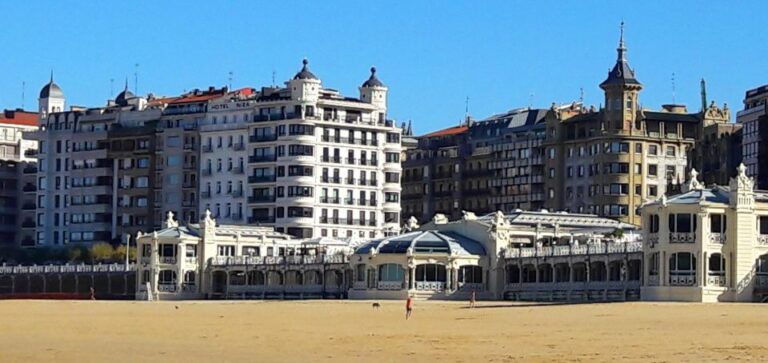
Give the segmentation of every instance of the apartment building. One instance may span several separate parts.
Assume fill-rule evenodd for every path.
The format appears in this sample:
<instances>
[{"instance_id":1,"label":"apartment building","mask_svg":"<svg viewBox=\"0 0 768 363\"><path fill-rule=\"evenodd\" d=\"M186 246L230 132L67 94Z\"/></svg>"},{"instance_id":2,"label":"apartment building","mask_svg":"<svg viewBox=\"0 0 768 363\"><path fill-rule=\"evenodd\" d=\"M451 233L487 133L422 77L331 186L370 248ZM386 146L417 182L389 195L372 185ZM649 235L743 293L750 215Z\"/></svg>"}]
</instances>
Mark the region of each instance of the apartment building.
<instances>
[{"instance_id":1,"label":"apartment building","mask_svg":"<svg viewBox=\"0 0 768 363\"><path fill-rule=\"evenodd\" d=\"M488 122L496 122L504 124L497 142L490 144L493 157L489 165L494 177L490 181L493 192L490 202L494 210L509 212L516 210L538 211L542 209L544 204L544 150L541 146L545 138L545 116L548 110L524 108L512 110L489 118Z\"/></svg>"},{"instance_id":2,"label":"apartment building","mask_svg":"<svg viewBox=\"0 0 768 363\"><path fill-rule=\"evenodd\" d=\"M747 91L744 100L744 110L737 112L737 122L741 125L743 125L742 138L743 161L746 167L746 174L755 179L756 187L764 190L768 189L768 142L768 114L766 110L768 102L768 85L764 85Z\"/></svg>"},{"instance_id":3,"label":"apartment building","mask_svg":"<svg viewBox=\"0 0 768 363\"><path fill-rule=\"evenodd\" d=\"M398 233L400 226L400 183L401 129L386 117L388 88L377 78L375 68L371 68L371 75L359 88L359 97L342 96L338 91L323 87L320 79L310 71L306 59L300 71L281 88L264 87L251 98L256 103L248 114L247 165L249 194L247 199L249 223L271 225L278 231L302 238L317 237L361 237L370 238Z\"/></svg>"},{"instance_id":4,"label":"apartment building","mask_svg":"<svg viewBox=\"0 0 768 363\"><path fill-rule=\"evenodd\" d=\"M34 173L36 166L35 156L37 149L37 144L33 141L24 138L23 133L37 129L37 113L18 110L4 110L0 117L0 245L29 245L34 236L34 211L35 207L34 184Z\"/></svg>"},{"instance_id":5,"label":"apartment building","mask_svg":"<svg viewBox=\"0 0 768 363\"><path fill-rule=\"evenodd\" d=\"M616 63L600 86L605 96L605 107L595 110L575 105L571 108L553 108L546 116L545 163L545 208L592 214L614 218L627 223L640 224L638 209L644 202L655 199L668 192L678 190L685 177L689 151L695 146L704 126L711 124L726 123L730 117L727 107L719 108L714 106L698 113L689 113L684 105L663 105L659 112L640 107L639 96L643 86L628 63L622 30Z\"/></svg>"}]
</instances>

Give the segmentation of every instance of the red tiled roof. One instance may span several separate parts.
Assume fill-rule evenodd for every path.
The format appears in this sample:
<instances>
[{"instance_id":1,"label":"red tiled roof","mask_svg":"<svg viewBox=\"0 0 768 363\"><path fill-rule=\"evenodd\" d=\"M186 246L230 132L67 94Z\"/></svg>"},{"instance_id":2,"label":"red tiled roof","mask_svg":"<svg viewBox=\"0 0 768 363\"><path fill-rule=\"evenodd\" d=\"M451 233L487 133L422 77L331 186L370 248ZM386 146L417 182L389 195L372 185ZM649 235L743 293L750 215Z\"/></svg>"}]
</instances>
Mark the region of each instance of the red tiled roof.
<instances>
[{"instance_id":1,"label":"red tiled roof","mask_svg":"<svg viewBox=\"0 0 768 363\"><path fill-rule=\"evenodd\" d=\"M434 137L447 136L459 134L463 133L469 130L467 126L456 126L449 128L433 132L426 135L420 136L423 137Z\"/></svg>"},{"instance_id":2,"label":"red tiled roof","mask_svg":"<svg viewBox=\"0 0 768 363\"><path fill-rule=\"evenodd\" d=\"M38 113L18 110L5 110L0 116L0 123L9 124L29 126L38 126Z\"/></svg>"},{"instance_id":3,"label":"red tiled roof","mask_svg":"<svg viewBox=\"0 0 768 363\"><path fill-rule=\"evenodd\" d=\"M216 98L222 97L224 95L221 93L214 94L208 94L192 96L182 97L176 99L172 101L168 102L168 104L180 104L187 103L202 102L210 100Z\"/></svg>"}]
</instances>

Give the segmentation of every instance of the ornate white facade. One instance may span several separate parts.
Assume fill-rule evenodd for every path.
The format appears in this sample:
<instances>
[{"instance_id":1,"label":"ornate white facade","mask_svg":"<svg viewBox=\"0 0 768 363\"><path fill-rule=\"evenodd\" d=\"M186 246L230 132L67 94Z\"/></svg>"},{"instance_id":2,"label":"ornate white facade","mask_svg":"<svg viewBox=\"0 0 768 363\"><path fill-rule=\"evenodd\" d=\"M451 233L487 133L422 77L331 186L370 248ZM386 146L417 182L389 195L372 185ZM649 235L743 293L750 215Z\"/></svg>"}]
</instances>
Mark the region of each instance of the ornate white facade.
<instances>
[{"instance_id":1,"label":"ornate white facade","mask_svg":"<svg viewBox=\"0 0 768 363\"><path fill-rule=\"evenodd\" d=\"M750 301L763 300L768 294L768 191L754 190L754 181L746 175L746 169L742 163L728 187L718 186L706 187L698 182L696 170L692 171L690 180L686 183L683 194L661 198L642 207L644 225L643 229L645 269L644 274L645 283L642 292L643 300L712 301Z\"/></svg>"}]
</instances>

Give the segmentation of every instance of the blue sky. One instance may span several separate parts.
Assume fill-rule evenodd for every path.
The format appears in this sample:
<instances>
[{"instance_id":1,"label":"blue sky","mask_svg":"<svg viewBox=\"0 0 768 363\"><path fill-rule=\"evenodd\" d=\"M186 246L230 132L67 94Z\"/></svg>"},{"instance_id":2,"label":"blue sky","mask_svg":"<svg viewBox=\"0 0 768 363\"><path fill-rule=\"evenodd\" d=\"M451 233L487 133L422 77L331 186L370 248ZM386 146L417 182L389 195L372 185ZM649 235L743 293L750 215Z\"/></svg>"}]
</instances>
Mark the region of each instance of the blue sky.
<instances>
[{"instance_id":1,"label":"blue sky","mask_svg":"<svg viewBox=\"0 0 768 363\"><path fill-rule=\"evenodd\" d=\"M675 73L675 102L688 104L690 110L699 110L699 78L707 79L709 98L739 110L745 90L768 83L765 16L768 3L762 1L716 2L692 1L545 1L527 2L505 1L268 1L99 2L65 1L30 2L10 1L0 3L3 25L0 40L5 53L0 59L0 108L21 107L22 82L26 82L26 109L36 109L37 95L52 68L71 105L100 106L110 97L110 78L117 93L128 76L132 89L135 64L139 63L139 92L173 95L188 89L227 85L228 72L233 71L233 87L270 85L273 72L279 84L299 70L302 57L308 57L312 71L322 79L324 85L355 96L371 65L378 67L378 77L390 87L389 116L399 121L411 119L418 134L459 123L464 114L466 96L471 114L477 119L520 106L548 107L552 102L563 103L578 99L581 87L587 104L599 105L604 98L598 86L614 63L621 19L625 20L629 62L645 87L640 99L644 107L655 109L673 100L671 73Z\"/></svg>"}]
</instances>

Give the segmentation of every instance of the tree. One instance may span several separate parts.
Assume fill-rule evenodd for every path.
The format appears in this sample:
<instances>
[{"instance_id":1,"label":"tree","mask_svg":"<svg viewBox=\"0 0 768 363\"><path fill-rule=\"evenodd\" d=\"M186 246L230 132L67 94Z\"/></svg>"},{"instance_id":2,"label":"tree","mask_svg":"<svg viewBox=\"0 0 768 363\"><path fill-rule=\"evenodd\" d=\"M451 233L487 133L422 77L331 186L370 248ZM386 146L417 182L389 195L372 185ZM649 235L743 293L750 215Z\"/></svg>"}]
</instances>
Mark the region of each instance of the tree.
<instances>
[{"instance_id":1,"label":"tree","mask_svg":"<svg viewBox=\"0 0 768 363\"><path fill-rule=\"evenodd\" d=\"M67 249L67 257L69 262L75 262L73 263L82 262L90 262L90 254L88 249L82 246L75 246Z\"/></svg>"},{"instance_id":2,"label":"tree","mask_svg":"<svg viewBox=\"0 0 768 363\"><path fill-rule=\"evenodd\" d=\"M113 260L120 262L125 261L125 256L126 246L124 245L120 245L115 250L114 249ZM131 261L135 262L136 260L136 247L130 247L129 252L129 261Z\"/></svg>"},{"instance_id":3,"label":"tree","mask_svg":"<svg viewBox=\"0 0 768 363\"><path fill-rule=\"evenodd\" d=\"M115 252L113 247L110 244L101 242L103 243L97 243L92 246L90 250L90 254L92 259L97 262L106 262L112 260Z\"/></svg>"}]
</instances>

